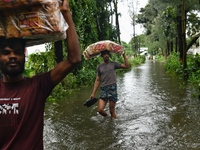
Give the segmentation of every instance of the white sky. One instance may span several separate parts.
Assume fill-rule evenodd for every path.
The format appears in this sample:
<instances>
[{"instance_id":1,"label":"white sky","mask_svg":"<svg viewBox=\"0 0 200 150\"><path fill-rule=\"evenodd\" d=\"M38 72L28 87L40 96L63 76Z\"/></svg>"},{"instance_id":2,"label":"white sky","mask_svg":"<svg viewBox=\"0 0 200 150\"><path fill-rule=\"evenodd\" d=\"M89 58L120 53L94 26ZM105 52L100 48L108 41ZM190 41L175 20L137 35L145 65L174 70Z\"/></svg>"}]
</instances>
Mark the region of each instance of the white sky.
<instances>
[{"instance_id":1,"label":"white sky","mask_svg":"<svg viewBox=\"0 0 200 150\"><path fill-rule=\"evenodd\" d=\"M127 0L123 0L123 2L119 2L118 5L118 11L122 14L120 18L119 19L121 35L121 40L126 42L128 43L131 39L133 36L133 26L131 24L131 19L128 11L129 11L130 7L129 9L128 3L130 5L127 1ZM128 0L129 1L134 1L133 4L135 11L138 13L140 9L141 8L146 6L148 2L148 0ZM143 30L142 25L136 25L135 32L136 30L136 35L142 34Z\"/></svg>"},{"instance_id":2,"label":"white sky","mask_svg":"<svg viewBox=\"0 0 200 150\"><path fill-rule=\"evenodd\" d=\"M27 55L29 55L36 52L44 52L45 50L45 44L40 44L42 45L38 45L27 47L27 52L26 50Z\"/></svg>"},{"instance_id":3,"label":"white sky","mask_svg":"<svg viewBox=\"0 0 200 150\"><path fill-rule=\"evenodd\" d=\"M121 40L126 42L128 43L131 39L133 36L133 26L131 24L131 19L129 14L128 11L129 10L128 3L127 1L133 1L133 0L123 0L123 2L119 2L118 5L118 10L121 14L121 17L119 19L121 35ZM39 45L38 45L30 47L27 48L27 53L29 56L29 54L45 50L45 45L43 44ZM134 5L136 11L139 12L140 8L145 7L145 6L148 2L148 0L134 0ZM136 29L135 30L137 35L141 34L143 31L143 29L141 25L136 25Z\"/></svg>"}]
</instances>

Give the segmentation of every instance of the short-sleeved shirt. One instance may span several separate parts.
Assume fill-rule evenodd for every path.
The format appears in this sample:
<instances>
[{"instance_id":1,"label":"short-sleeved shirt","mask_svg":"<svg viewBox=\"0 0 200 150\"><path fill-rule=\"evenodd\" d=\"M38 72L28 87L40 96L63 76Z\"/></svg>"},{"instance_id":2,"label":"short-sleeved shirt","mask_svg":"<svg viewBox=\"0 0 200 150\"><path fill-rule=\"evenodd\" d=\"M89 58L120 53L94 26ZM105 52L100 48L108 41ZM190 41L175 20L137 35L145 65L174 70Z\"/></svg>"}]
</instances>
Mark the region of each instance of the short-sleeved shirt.
<instances>
[{"instance_id":1,"label":"short-sleeved shirt","mask_svg":"<svg viewBox=\"0 0 200 150\"><path fill-rule=\"evenodd\" d=\"M0 79L0 149L3 150L43 150L43 120L45 101L52 91L54 87L54 85L50 77L50 71L39 75L37 75L32 78L25 78L21 81L13 83L5 83Z\"/></svg>"},{"instance_id":2,"label":"short-sleeved shirt","mask_svg":"<svg viewBox=\"0 0 200 150\"><path fill-rule=\"evenodd\" d=\"M105 87L104 86L116 84L116 74L115 70L121 68L121 64L120 64L116 62L107 62L109 63L105 63L98 65L97 70L97 75L100 76L101 82L101 87Z\"/></svg>"}]
</instances>

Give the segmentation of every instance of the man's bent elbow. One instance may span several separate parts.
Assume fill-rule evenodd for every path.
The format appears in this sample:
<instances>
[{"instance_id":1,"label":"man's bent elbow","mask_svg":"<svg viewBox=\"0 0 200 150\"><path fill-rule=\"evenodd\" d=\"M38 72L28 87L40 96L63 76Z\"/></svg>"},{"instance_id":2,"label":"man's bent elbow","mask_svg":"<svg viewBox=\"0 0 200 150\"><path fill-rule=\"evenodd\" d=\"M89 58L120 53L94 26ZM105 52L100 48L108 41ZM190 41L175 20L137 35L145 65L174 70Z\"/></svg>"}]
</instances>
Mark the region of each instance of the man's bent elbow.
<instances>
[{"instance_id":1,"label":"man's bent elbow","mask_svg":"<svg viewBox=\"0 0 200 150\"><path fill-rule=\"evenodd\" d=\"M126 64L125 66L125 64L120 67L124 69L129 69L131 67L130 64Z\"/></svg>"},{"instance_id":2,"label":"man's bent elbow","mask_svg":"<svg viewBox=\"0 0 200 150\"><path fill-rule=\"evenodd\" d=\"M81 63L82 60L81 57L80 58L76 60L75 64L77 64L77 65Z\"/></svg>"},{"instance_id":3,"label":"man's bent elbow","mask_svg":"<svg viewBox=\"0 0 200 150\"><path fill-rule=\"evenodd\" d=\"M69 59L71 63L71 64L75 66L80 64L82 60L81 57L82 56L78 57L77 57L73 59Z\"/></svg>"}]
</instances>

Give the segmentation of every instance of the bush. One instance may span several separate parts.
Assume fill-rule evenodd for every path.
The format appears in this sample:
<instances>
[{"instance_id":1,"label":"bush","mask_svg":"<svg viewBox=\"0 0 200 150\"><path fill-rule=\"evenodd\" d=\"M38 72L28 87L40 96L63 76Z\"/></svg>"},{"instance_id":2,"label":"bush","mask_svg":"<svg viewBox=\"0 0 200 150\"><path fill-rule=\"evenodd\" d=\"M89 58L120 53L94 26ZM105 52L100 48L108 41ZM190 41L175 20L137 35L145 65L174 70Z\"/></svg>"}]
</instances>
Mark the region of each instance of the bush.
<instances>
[{"instance_id":1,"label":"bush","mask_svg":"<svg viewBox=\"0 0 200 150\"><path fill-rule=\"evenodd\" d=\"M172 52L168 57L165 63L164 64L164 68L166 72L170 74L181 75L183 74L182 69L182 64L180 60L179 59L179 54L174 52Z\"/></svg>"},{"instance_id":2,"label":"bush","mask_svg":"<svg viewBox=\"0 0 200 150\"><path fill-rule=\"evenodd\" d=\"M137 66L145 62L146 61L146 57L143 55L142 55L135 57L131 57L129 60L129 61L132 67L133 66Z\"/></svg>"}]
</instances>

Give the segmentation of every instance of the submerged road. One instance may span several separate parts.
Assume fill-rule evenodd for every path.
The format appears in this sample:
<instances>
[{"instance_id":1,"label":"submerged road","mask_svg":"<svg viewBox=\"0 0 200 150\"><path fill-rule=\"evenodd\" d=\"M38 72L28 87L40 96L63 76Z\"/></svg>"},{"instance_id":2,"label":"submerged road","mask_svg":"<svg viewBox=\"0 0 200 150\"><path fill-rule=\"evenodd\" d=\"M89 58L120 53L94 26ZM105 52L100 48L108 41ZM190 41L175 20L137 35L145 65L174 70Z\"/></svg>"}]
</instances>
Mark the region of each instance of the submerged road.
<instances>
[{"instance_id":1,"label":"submerged road","mask_svg":"<svg viewBox=\"0 0 200 150\"><path fill-rule=\"evenodd\" d=\"M171 77L165 73L162 63L147 60L146 63L138 67L135 67L130 71L122 75L118 76L117 81L119 97L116 108L117 115L117 119L110 119L110 117L103 118L96 113L97 108L96 104L88 108L82 105L90 95L93 89L93 85L73 95L66 99L53 104L49 103L46 107L45 114L44 141L46 150L200 150L200 102L198 99L191 96L191 92L186 88L180 88L180 86L183 82L174 77ZM106 111L108 111L108 107L106 107Z\"/></svg>"}]
</instances>

